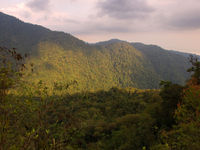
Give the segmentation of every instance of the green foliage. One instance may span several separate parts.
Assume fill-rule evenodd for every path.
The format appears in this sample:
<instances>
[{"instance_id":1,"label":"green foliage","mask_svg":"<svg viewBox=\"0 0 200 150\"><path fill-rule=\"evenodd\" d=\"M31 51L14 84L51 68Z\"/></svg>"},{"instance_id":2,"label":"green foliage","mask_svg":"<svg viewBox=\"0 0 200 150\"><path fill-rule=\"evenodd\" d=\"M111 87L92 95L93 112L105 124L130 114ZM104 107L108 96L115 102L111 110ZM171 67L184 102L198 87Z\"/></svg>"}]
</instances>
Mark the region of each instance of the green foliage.
<instances>
[{"instance_id":1,"label":"green foliage","mask_svg":"<svg viewBox=\"0 0 200 150\"><path fill-rule=\"evenodd\" d=\"M12 124L16 121L14 117L15 115L15 107L9 103L12 103L12 97L13 96L9 95L9 90L12 88L17 86L17 81L18 81L20 76L21 76L20 70L23 70L25 66L24 67L23 61L23 57L15 51L15 49L10 50L5 48L0 47L0 115L0 149L8 149L9 147L9 140L13 140L12 139L13 134L8 134L13 131Z\"/></svg>"},{"instance_id":2,"label":"green foliage","mask_svg":"<svg viewBox=\"0 0 200 150\"><path fill-rule=\"evenodd\" d=\"M149 90L145 91L134 89L123 89L113 88L108 91L90 92L79 93L71 95L59 96L53 95L49 95L48 90L44 83L40 81L35 92L27 93L24 95L17 96L13 95L12 101L9 101L9 105L16 109L8 110L14 114L9 117L9 122L14 121L10 126L11 131L7 133L7 137L8 143L3 144L7 147L2 150L13 149L78 149L82 150L105 149L141 149L144 147L150 147L155 140L155 135L152 129L154 125L155 121L147 112L149 104L159 103L160 99L151 98L156 95L158 96L158 92ZM150 136L145 136L146 133Z\"/></svg>"},{"instance_id":3,"label":"green foliage","mask_svg":"<svg viewBox=\"0 0 200 150\"><path fill-rule=\"evenodd\" d=\"M160 92L160 95L163 100L161 104L160 121L159 123L163 125L164 125L169 128L176 123L175 122L174 116L178 105L179 104L182 102L182 96L183 86L181 86L177 84L173 84L170 82L166 82L162 81L160 85L162 86L162 88Z\"/></svg>"},{"instance_id":4,"label":"green foliage","mask_svg":"<svg viewBox=\"0 0 200 150\"><path fill-rule=\"evenodd\" d=\"M147 45L140 43L132 43L133 46L144 54L144 55L151 63L155 72L159 75L160 80L166 81L170 81L177 84L181 84L184 85L187 78L188 79L189 78L189 74L186 73L186 71L190 66L188 60L189 54L180 53L180 52L166 50L158 46L154 45Z\"/></svg>"},{"instance_id":5,"label":"green foliage","mask_svg":"<svg viewBox=\"0 0 200 150\"><path fill-rule=\"evenodd\" d=\"M17 67L19 63L13 63L17 66L9 65L8 60L6 65L2 65L6 62L2 58L1 81L1 90L1 103L0 128L1 150L14 149L18 150L22 149L26 150L42 149L55 150L53 149L91 150L95 149L116 150L148 149L155 150L161 149L165 150L174 149L178 150L191 148L197 149L200 143L199 134L199 89L199 85L194 85L185 87L169 82L161 82L162 87L161 90L140 90L132 88L121 89L113 87L107 91L102 90L94 92L82 92L70 95L68 90L77 82L72 80L60 80L64 82L53 81L52 88L47 82L40 80L33 84L24 82L31 78L34 80L34 72L31 71L37 69L37 59L30 69L26 67L29 71L24 71L24 77L21 77L21 70ZM47 64L48 69L55 68L53 64L51 65ZM58 51L57 55L64 54L63 51ZM14 53L14 59L18 58L16 53ZM48 54L43 50L44 56ZM61 58L59 63L63 64ZM52 74L48 74L50 79ZM51 47L55 48L53 44Z\"/></svg>"},{"instance_id":6,"label":"green foliage","mask_svg":"<svg viewBox=\"0 0 200 150\"><path fill-rule=\"evenodd\" d=\"M30 59L26 59L26 67L25 66L23 57L14 50L0 48L0 143L0 150L63 150L67 149L72 150L134 150L178 150L199 149L200 145L200 109L199 60L191 58L192 67L188 71L193 73L191 78L185 86L163 81L161 90L142 90L126 87L154 88L158 88L158 82L163 79L183 83L187 76L182 69L188 66L185 60L185 56L171 52L167 52L156 46L148 46L136 43L132 44L116 40L109 41L91 45L85 43L68 34L51 31L42 27L24 23L10 16L0 13L0 36L0 41L2 45L15 45L20 48L24 52L30 52L34 53ZM31 68L27 67L29 63Z\"/></svg>"},{"instance_id":7,"label":"green foliage","mask_svg":"<svg viewBox=\"0 0 200 150\"><path fill-rule=\"evenodd\" d=\"M186 57L180 54L164 50L156 46L130 43L117 40L112 40L95 44L88 44L68 34L61 32L55 32L40 26L25 23L13 17L0 13L0 42L2 46L5 46L10 48L15 47L22 53L31 53L31 60L27 60L27 64L34 63L34 74L32 71L28 72L29 76L27 81L31 84L36 84L41 80L45 81L49 88L53 88L54 82L64 82L64 84L76 80L78 84L68 89L72 93L90 90L90 91L107 90L114 86L121 87L132 87L144 89L150 89L159 88L159 84L160 80L167 80L183 84L188 76L185 70L189 67Z\"/></svg>"},{"instance_id":8,"label":"green foliage","mask_svg":"<svg viewBox=\"0 0 200 150\"><path fill-rule=\"evenodd\" d=\"M54 42L46 42L41 42L38 46L38 55L31 58L27 63L34 63L34 73L30 75L27 81L36 83L40 80L44 80L51 87L53 86L54 82L58 82L62 81L66 83L76 80L78 84L74 87L69 90L72 93L84 91L97 91L102 89L107 90L114 86L121 87L132 87L150 89L154 88L158 88L160 80L170 78L165 77L157 71L155 71L155 67L143 53L136 49L128 43L123 42L115 43L108 45L102 45L97 47L97 45L89 46L86 51L81 48L77 48L76 50L66 48ZM174 73L168 76L174 76ZM179 82L178 78L174 80ZM182 80L186 79L186 75ZM164 68L161 65L160 68ZM171 70L177 70L175 68ZM185 64L181 62L180 64Z\"/></svg>"},{"instance_id":9,"label":"green foliage","mask_svg":"<svg viewBox=\"0 0 200 150\"><path fill-rule=\"evenodd\" d=\"M166 95L170 95L165 92L166 96L164 97L165 102L166 100L170 101L171 98L175 100L176 98L177 108L175 109L174 120L177 123L169 130L162 130L161 133L161 138L162 143L166 143L169 147L169 149L176 150L186 150L190 149L195 150L199 149L200 145L200 130L199 126L200 122L200 87L198 82L199 78L199 63L198 59L194 59L192 56L190 59L192 66L188 71L193 73L189 81L188 81L186 86L181 90L181 87L174 89L174 85L170 83L165 83L165 88L166 90L166 86L174 90L171 93L171 97ZM171 110L170 112L174 112L174 109L173 111ZM182 91L181 94L180 96L180 91ZM180 99L181 97L181 101L179 101Z\"/></svg>"}]
</instances>

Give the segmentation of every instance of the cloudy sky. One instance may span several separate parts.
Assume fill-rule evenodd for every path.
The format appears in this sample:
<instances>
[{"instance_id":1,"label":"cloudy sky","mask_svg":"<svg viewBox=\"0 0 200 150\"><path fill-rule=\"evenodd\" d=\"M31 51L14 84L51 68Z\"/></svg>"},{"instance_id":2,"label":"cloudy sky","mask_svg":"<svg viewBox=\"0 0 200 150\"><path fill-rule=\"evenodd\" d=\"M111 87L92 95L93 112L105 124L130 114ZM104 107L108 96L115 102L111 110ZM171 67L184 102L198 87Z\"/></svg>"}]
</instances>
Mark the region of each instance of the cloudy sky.
<instances>
[{"instance_id":1,"label":"cloudy sky","mask_svg":"<svg viewBox=\"0 0 200 150\"><path fill-rule=\"evenodd\" d=\"M53 30L63 31L71 34L87 42L94 42L106 40L113 38L116 38L132 42L142 42L148 44L156 44L168 49L172 49L186 52L190 52L200 54L200 0L1 0L0 11L15 16L23 21L42 25Z\"/></svg>"}]
</instances>

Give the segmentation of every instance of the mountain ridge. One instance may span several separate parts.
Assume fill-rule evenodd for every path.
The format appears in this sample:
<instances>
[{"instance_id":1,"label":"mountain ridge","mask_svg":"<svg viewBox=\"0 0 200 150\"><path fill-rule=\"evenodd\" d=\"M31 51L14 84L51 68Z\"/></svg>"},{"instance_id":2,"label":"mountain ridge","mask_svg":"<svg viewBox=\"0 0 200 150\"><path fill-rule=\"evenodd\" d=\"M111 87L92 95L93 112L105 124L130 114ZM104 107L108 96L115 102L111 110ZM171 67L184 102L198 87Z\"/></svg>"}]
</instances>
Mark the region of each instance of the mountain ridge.
<instances>
[{"instance_id":1,"label":"mountain ridge","mask_svg":"<svg viewBox=\"0 0 200 150\"><path fill-rule=\"evenodd\" d=\"M117 39L113 39L92 44L87 43L69 34L62 32L52 31L41 26L34 25L25 23L11 16L9 17L5 14L0 14L0 44L9 48L15 47L23 53L32 53L30 60L26 63L34 62L34 68L35 72L27 79L33 82L37 82L40 80L45 80L51 87L56 82L61 82L66 83L75 80L80 84L76 87L75 91L88 90L108 89L114 86L123 87L134 87L143 89L150 88L159 88L159 82L162 80L169 80L174 82L183 84L189 75L185 71L189 66L189 64L186 56L178 54L174 52L165 50L158 46L152 45L147 45L140 43L131 43Z\"/></svg>"}]
</instances>

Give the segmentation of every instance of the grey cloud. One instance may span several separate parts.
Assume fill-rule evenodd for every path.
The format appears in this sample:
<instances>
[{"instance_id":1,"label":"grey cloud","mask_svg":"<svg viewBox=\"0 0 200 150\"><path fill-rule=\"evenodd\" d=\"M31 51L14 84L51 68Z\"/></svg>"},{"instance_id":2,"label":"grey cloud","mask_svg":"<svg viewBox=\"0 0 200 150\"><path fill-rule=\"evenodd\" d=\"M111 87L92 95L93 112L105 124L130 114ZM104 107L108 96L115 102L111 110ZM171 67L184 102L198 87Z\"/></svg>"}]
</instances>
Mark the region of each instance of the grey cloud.
<instances>
[{"instance_id":1,"label":"grey cloud","mask_svg":"<svg viewBox=\"0 0 200 150\"><path fill-rule=\"evenodd\" d=\"M49 10L49 6L50 0L33 0L29 1L26 5L26 6L35 11L44 11Z\"/></svg>"},{"instance_id":2,"label":"grey cloud","mask_svg":"<svg viewBox=\"0 0 200 150\"><path fill-rule=\"evenodd\" d=\"M168 30L189 30L200 29L200 0L173 0L169 3L167 3L164 5L157 6L158 10L157 8L156 16L154 18L154 24L156 24L156 23L160 25L160 28Z\"/></svg>"},{"instance_id":3,"label":"grey cloud","mask_svg":"<svg viewBox=\"0 0 200 150\"><path fill-rule=\"evenodd\" d=\"M107 33L126 33L130 32L131 29L123 26L108 25L103 25L95 26L97 25L93 25L87 28L84 29L89 33L89 32L94 33L98 33L98 32L102 33L100 32Z\"/></svg>"},{"instance_id":4,"label":"grey cloud","mask_svg":"<svg viewBox=\"0 0 200 150\"><path fill-rule=\"evenodd\" d=\"M199 29L200 27L200 9L198 10L194 11L196 10L194 10L190 12L186 12L179 14L174 14L174 18L173 16L170 20L169 18L169 25L174 28L185 29Z\"/></svg>"},{"instance_id":5,"label":"grey cloud","mask_svg":"<svg viewBox=\"0 0 200 150\"><path fill-rule=\"evenodd\" d=\"M106 24L98 22L88 22L86 23L87 22L83 23L81 28L77 28L72 31L73 34L79 34L79 35L83 34L87 35L92 34L97 34L101 33L100 34L104 33L108 34L117 33L124 33L137 32L137 29L133 29L132 27L127 27L127 26L114 23L112 24Z\"/></svg>"},{"instance_id":6,"label":"grey cloud","mask_svg":"<svg viewBox=\"0 0 200 150\"><path fill-rule=\"evenodd\" d=\"M20 16L22 16L22 17L27 19L31 17L31 13L30 13L27 11L23 11L19 12Z\"/></svg>"},{"instance_id":7,"label":"grey cloud","mask_svg":"<svg viewBox=\"0 0 200 150\"><path fill-rule=\"evenodd\" d=\"M98 8L100 9L99 14L102 15L106 15L113 18L120 19L130 19L141 18L145 17L149 15L149 13L153 12L154 10L152 7L147 4L146 0L107 0L103 1L99 1L97 5Z\"/></svg>"},{"instance_id":8,"label":"grey cloud","mask_svg":"<svg viewBox=\"0 0 200 150\"><path fill-rule=\"evenodd\" d=\"M68 18L64 19L63 18L64 22L72 24L80 24L80 22L76 20L72 19L66 19Z\"/></svg>"},{"instance_id":9,"label":"grey cloud","mask_svg":"<svg viewBox=\"0 0 200 150\"><path fill-rule=\"evenodd\" d=\"M100 26L96 29L101 32L102 31L106 32L121 33L125 33L130 32L131 29L126 27L120 26Z\"/></svg>"}]
</instances>

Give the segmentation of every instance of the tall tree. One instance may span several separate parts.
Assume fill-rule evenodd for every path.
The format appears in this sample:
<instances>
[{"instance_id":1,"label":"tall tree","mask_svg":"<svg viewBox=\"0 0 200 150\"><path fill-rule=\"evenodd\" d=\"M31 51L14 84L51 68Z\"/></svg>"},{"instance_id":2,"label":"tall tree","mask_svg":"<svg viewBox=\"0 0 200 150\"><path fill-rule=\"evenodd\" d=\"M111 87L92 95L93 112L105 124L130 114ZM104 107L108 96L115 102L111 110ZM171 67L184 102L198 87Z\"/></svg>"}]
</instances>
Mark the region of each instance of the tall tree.
<instances>
[{"instance_id":1,"label":"tall tree","mask_svg":"<svg viewBox=\"0 0 200 150\"><path fill-rule=\"evenodd\" d=\"M23 64L24 57L18 53L17 53L15 49L8 49L1 47L0 48L0 150L4 150L9 149L9 133L11 129L11 120L13 120L9 117L11 116L13 107L12 106L9 102L14 99L10 98L9 99L8 91L15 86L16 86L17 82L22 74L19 72L25 68L24 62Z\"/></svg>"}]
</instances>

